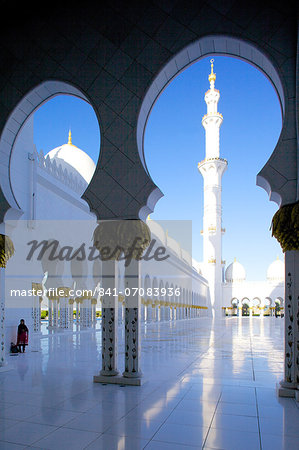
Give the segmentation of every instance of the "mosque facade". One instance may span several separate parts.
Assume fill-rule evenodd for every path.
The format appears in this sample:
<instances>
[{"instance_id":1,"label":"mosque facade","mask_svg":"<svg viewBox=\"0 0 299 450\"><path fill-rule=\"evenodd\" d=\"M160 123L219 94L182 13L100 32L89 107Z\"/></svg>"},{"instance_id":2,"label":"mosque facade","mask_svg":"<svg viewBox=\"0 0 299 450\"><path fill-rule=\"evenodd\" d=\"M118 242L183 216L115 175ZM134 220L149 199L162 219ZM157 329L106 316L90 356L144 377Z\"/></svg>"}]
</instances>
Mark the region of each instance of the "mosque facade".
<instances>
[{"instance_id":1,"label":"mosque facade","mask_svg":"<svg viewBox=\"0 0 299 450\"><path fill-rule=\"evenodd\" d=\"M74 145L71 130L65 143L46 153L37 150L34 144L34 116L28 119L15 144L11 164L11 175L15 196L23 211L22 217L6 221L6 228L14 244L15 252L6 270L5 295L5 331L6 351L15 339L17 324L22 316L30 330L37 334L41 332L41 311L47 312L47 328L52 332L79 330L94 327L102 309L102 262L98 252L92 245L94 231L97 226L97 220L86 201L81 198L95 172L95 164L86 152ZM151 322L187 319L211 315L211 306L208 282L201 273L199 263L193 259L191 253L183 248L158 222L148 218L147 223L151 233L151 243L147 257L140 261L140 276L139 289L142 321ZM125 261L117 261L115 267L117 280L112 290L116 308L116 319L119 324L124 324L126 287L124 283ZM165 255L159 259L152 257L164 251Z\"/></svg>"},{"instance_id":2,"label":"mosque facade","mask_svg":"<svg viewBox=\"0 0 299 450\"><path fill-rule=\"evenodd\" d=\"M6 271L5 295L6 301L5 331L7 348L15 336L16 325L21 315L34 333L39 333L41 310L48 311L48 329L56 331L72 330L74 326L85 328L95 326L97 314L102 309L101 282L101 262L90 245L97 220L86 201L81 198L95 173L95 163L86 153L73 144L71 131L66 142L46 154L36 149L34 143L34 119L32 115L19 134L14 146L11 161L11 177L15 198L23 212L22 217L6 221L7 232L13 240L16 251ZM152 322L187 319L211 315L220 317L234 315L273 315L276 303L283 309L284 303L284 263L278 260L269 265L265 282L247 282L245 269L237 259L226 268L222 255L222 237L225 232L222 222L221 183L223 175L227 168L227 161L220 156L220 129L223 119L222 114L218 112L219 91L215 87L216 76L212 60L211 72L209 76L210 88L204 96L208 111L201 121L206 133L206 158L197 165L204 180L203 237L203 261L199 262L192 258L191 252L182 248L177 239L171 237L159 222L148 218L147 223L151 231L154 253L158 248L167 251L167 260L158 262L152 258L140 263L141 321ZM118 280L115 286L116 308L116 319L119 324L124 322L125 307L124 262L118 262L116 270ZM58 254L77 253L78 257L48 258L50 252ZM87 240L83 243L79 240L83 230ZM30 253L37 258L27 263ZM43 241L47 243L46 247L40 246ZM55 245L57 234L60 241Z\"/></svg>"}]
</instances>

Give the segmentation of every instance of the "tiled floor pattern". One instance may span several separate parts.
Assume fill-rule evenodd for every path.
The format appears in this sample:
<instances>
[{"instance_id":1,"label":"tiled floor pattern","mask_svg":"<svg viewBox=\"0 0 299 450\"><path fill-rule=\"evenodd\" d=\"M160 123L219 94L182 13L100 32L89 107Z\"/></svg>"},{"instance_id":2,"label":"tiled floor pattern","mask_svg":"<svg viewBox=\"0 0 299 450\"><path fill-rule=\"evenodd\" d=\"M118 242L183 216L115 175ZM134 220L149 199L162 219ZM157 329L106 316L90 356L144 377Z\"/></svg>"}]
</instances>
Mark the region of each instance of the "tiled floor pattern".
<instances>
[{"instance_id":1,"label":"tiled floor pattern","mask_svg":"<svg viewBox=\"0 0 299 450\"><path fill-rule=\"evenodd\" d=\"M146 382L140 387L125 387L92 383L92 376L100 371L100 330L77 333L57 333L32 342L28 353L7 357L12 370L0 373L0 450L26 448L62 450L133 450L137 449L156 450L220 449L235 450L299 450L299 409L294 399L278 399L275 392L275 384L281 379L283 370L283 320L272 318L246 318L226 318L215 323L206 318L167 323L142 325L143 344L142 366ZM123 347L118 358L121 370L123 363ZM120 342L124 333L120 328Z\"/></svg>"}]
</instances>

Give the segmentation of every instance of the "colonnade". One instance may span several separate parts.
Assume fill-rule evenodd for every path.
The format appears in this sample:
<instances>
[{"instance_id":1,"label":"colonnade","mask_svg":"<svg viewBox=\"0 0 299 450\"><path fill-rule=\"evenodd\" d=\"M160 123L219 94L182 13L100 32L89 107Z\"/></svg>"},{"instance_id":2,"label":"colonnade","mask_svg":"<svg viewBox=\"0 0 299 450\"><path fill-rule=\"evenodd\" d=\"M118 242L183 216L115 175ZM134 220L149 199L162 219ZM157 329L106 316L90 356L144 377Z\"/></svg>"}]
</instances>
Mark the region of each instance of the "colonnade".
<instances>
[{"instance_id":1,"label":"colonnade","mask_svg":"<svg viewBox=\"0 0 299 450\"><path fill-rule=\"evenodd\" d=\"M169 302L161 300L145 300L143 297L141 300L141 320L148 323L153 322L158 322L179 320L193 318L201 317L207 313L208 307L204 306L196 305L192 305L184 303L179 303Z\"/></svg>"},{"instance_id":2,"label":"colonnade","mask_svg":"<svg viewBox=\"0 0 299 450\"><path fill-rule=\"evenodd\" d=\"M73 299L66 295L63 297L48 296L49 312L49 329L72 329L74 323L78 325L82 328L88 328L92 326L96 323L96 308L97 300L94 298L77 298ZM74 304L76 304L76 320L74 321Z\"/></svg>"},{"instance_id":3,"label":"colonnade","mask_svg":"<svg viewBox=\"0 0 299 450\"><path fill-rule=\"evenodd\" d=\"M71 298L69 292L71 288L65 287L59 287L52 293L47 294L48 300L48 329L53 330L61 329L62 330L72 330L74 323L78 325L82 328L89 328L96 324L96 311L97 299L95 298L84 296L75 298ZM41 308L42 296L34 296L32 311L33 325L34 332L39 333L41 330ZM32 283L32 289L35 289L35 292L42 292L42 285L38 283ZM74 321L74 304L76 307L76 320Z\"/></svg>"},{"instance_id":4,"label":"colonnade","mask_svg":"<svg viewBox=\"0 0 299 450\"><path fill-rule=\"evenodd\" d=\"M142 375L140 365L140 325L143 321L147 323L154 322L172 321L195 318L207 314L208 307L192 304L190 295L190 303L180 302L178 296L176 302L141 297L140 292L145 290L141 288L142 280L140 274L140 261L133 259L124 270L123 286L119 286L118 263L115 259L102 262L102 281L101 285L103 289L102 304L102 368L99 375L94 376L94 381L102 383L129 384L141 385ZM118 332L119 326L124 326L125 338L125 348L124 371L120 374L118 368ZM119 292L122 287L127 294L111 295L111 292Z\"/></svg>"}]
</instances>

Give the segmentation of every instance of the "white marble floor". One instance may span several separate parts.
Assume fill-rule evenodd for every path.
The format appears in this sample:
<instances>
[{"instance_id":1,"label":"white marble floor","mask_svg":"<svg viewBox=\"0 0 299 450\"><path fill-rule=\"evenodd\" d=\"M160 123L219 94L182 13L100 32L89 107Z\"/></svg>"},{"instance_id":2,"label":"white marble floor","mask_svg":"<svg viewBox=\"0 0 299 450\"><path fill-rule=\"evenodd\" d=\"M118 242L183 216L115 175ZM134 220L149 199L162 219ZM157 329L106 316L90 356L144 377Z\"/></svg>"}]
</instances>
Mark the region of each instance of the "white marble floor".
<instances>
[{"instance_id":1,"label":"white marble floor","mask_svg":"<svg viewBox=\"0 0 299 450\"><path fill-rule=\"evenodd\" d=\"M225 318L216 323L206 318L142 326L143 343L142 366L146 383L139 387L93 384L92 377L100 370L100 352L101 332L97 330L78 333L60 333L43 337L34 343L28 353L7 357L12 370L0 373L0 450L28 448L62 450L101 450L133 450L137 449L156 450L218 449L237 450L291 450L299 448L299 407L293 399L278 399L275 392L275 384L282 378L283 366L283 319L267 318ZM123 348L120 348L119 369L123 369ZM120 342L123 333L120 329Z\"/></svg>"}]
</instances>

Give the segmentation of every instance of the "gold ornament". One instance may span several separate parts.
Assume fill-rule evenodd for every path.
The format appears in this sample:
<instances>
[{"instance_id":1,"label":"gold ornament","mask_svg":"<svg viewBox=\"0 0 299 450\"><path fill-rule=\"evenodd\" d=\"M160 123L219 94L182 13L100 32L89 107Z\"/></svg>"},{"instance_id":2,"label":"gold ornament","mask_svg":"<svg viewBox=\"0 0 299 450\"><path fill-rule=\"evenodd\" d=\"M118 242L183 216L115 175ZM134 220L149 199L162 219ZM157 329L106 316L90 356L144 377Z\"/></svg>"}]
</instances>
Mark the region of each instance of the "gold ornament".
<instances>
[{"instance_id":1,"label":"gold ornament","mask_svg":"<svg viewBox=\"0 0 299 450\"><path fill-rule=\"evenodd\" d=\"M289 204L284 205L277 211L273 217L271 227L272 231L272 235L277 239L280 244L282 248L283 252L294 250L299 250L299 201Z\"/></svg>"},{"instance_id":2,"label":"gold ornament","mask_svg":"<svg viewBox=\"0 0 299 450\"><path fill-rule=\"evenodd\" d=\"M1 234L0 235L0 267L5 268L6 266L7 261L13 256L14 252L14 247L13 243L9 237L5 235Z\"/></svg>"},{"instance_id":3,"label":"gold ornament","mask_svg":"<svg viewBox=\"0 0 299 450\"><path fill-rule=\"evenodd\" d=\"M100 223L95 230L93 235L94 245L99 251L102 259L113 260L119 260L122 255L129 255L135 259L140 259L144 251L150 245L151 236L149 227L142 220L112 220L110 221L104 221Z\"/></svg>"}]
</instances>

